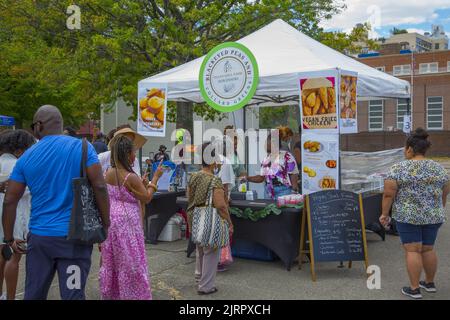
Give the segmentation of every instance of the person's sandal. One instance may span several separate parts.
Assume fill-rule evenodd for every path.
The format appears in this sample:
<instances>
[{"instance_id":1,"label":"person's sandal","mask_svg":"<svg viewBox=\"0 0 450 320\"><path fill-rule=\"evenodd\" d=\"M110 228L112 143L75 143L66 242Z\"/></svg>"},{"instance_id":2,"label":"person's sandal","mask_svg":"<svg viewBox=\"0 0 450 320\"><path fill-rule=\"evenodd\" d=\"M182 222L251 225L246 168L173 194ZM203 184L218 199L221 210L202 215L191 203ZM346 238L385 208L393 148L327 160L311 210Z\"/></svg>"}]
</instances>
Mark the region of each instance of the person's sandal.
<instances>
[{"instance_id":1,"label":"person's sandal","mask_svg":"<svg viewBox=\"0 0 450 320\"><path fill-rule=\"evenodd\" d=\"M218 289L214 287L211 291L207 292L201 291L199 290L197 291L199 295L207 295L215 293L219 290Z\"/></svg>"}]
</instances>

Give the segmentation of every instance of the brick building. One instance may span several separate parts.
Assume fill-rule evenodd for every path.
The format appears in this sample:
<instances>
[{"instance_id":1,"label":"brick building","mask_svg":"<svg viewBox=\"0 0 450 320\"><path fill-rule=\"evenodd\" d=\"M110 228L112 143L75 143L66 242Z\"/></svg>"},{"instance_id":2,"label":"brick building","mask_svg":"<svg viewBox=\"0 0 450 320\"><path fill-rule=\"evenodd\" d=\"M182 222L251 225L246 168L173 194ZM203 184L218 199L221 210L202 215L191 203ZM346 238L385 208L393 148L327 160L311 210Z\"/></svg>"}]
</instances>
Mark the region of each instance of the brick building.
<instances>
[{"instance_id":1,"label":"brick building","mask_svg":"<svg viewBox=\"0 0 450 320\"><path fill-rule=\"evenodd\" d=\"M357 59L361 62L412 83L412 90L413 96L411 106L413 128L422 127L428 130L433 145L431 153L435 155L443 155L450 156L450 50L419 53L413 53L371 56ZM403 146L405 136L402 131L403 125L403 117L407 108L405 99L381 99L379 100L363 101L358 104L358 124L360 133L343 137L343 149L359 151L374 151Z\"/></svg>"}]
</instances>

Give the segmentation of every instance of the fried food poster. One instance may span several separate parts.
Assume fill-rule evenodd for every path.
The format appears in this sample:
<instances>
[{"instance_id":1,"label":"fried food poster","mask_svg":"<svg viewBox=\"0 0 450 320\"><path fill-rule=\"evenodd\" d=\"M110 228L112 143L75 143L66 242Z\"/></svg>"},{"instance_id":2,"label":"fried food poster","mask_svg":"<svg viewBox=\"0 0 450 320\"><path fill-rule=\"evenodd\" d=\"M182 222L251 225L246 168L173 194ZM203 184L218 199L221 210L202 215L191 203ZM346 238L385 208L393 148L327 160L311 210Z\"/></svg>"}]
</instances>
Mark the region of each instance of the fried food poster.
<instances>
[{"instance_id":1,"label":"fried food poster","mask_svg":"<svg viewBox=\"0 0 450 320\"><path fill-rule=\"evenodd\" d=\"M339 134L315 133L308 133L302 134L302 190L303 194L308 194L329 189L339 189Z\"/></svg>"},{"instance_id":2,"label":"fried food poster","mask_svg":"<svg viewBox=\"0 0 450 320\"><path fill-rule=\"evenodd\" d=\"M330 71L327 75L325 72L321 73L312 73L306 76L300 77L300 106L302 117L302 127L306 130L326 130L330 132L338 132L337 98L336 87L337 72Z\"/></svg>"},{"instance_id":3,"label":"fried food poster","mask_svg":"<svg viewBox=\"0 0 450 320\"><path fill-rule=\"evenodd\" d=\"M340 132L344 134L353 133L358 133L357 116L357 73L352 73L342 71L340 78L340 96L339 100L340 128Z\"/></svg>"},{"instance_id":4,"label":"fried food poster","mask_svg":"<svg viewBox=\"0 0 450 320\"><path fill-rule=\"evenodd\" d=\"M161 137L165 136L167 108L167 85L163 84L147 83L138 83L138 123L137 127L139 133L145 136L154 136Z\"/></svg>"}]
</instances>

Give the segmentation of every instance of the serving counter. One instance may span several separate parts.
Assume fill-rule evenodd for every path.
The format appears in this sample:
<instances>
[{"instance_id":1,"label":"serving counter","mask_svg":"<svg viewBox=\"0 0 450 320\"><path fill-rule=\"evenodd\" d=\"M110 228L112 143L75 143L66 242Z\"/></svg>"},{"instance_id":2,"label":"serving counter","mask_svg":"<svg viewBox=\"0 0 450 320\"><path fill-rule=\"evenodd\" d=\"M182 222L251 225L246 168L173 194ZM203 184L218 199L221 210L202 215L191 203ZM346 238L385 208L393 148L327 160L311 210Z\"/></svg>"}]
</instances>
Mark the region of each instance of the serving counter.
<instances>
[{"instance_id":1,"label":"serving counter","mask_svg":"<svg viewBox=\"0 0 450 320\"><path fill-rule=\"evenodd\" d=\"M286 208L281 208L282 212L278 215L272 214L262 219L255 221L250 220L231 215L231 217L234 227L233 239L239 239L252 241L260 244L271 250L278 256L285 266L288 271L298 255L300 234L300 226L302 214L302 209ZM249 208L253 210L260 210L275 202L271 200L256 200L252 201L242 200L232 200L229 206L243 210L241 209ZM176 201L180 207L187 208L187 198L181 197ZM188 246L188 257L195 250L195 246L190 242Z\"/></svg>"},{"instance_id":2,"label":"serving counter","mask_svg":"<svg viewBox=\"0 0 450 320\"><path fill-rule=\"evenodd\" d=\"M255 221L238 217L232 214L231 217L234 227L233 239L239 239L251 241L261 244L271 250L278 256L285 266L288 271L298 256L300 237L302 210L291 208L281 208L282 212L278 215L272 214L262 219ZM381 211L382 193L367 193L363 195L363 204L366 229L375 231L384 241L384 230L379 224L379 218ZM266 206L275 202L271 200L256 200L252 201L242 200L232 200L229 206L243 210L249 208L255 211L263 209ZM187 197L178 197L176 204L186 210L187 204ZM195 250L195 245L190 241L187 250L187 255L190 256Z\"/></svg>"}]
</instances>

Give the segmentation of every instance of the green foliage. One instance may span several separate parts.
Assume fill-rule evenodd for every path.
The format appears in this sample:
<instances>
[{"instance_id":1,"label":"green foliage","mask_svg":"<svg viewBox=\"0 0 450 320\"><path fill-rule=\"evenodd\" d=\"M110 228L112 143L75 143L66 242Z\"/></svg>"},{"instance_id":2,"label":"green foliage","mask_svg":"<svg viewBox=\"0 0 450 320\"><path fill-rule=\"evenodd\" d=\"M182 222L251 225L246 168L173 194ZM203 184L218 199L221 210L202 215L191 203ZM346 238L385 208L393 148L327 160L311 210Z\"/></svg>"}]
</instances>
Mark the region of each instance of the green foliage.
<instances>
[{"instance_id":1,"label":"green foliage","mask_svg":"<svg viewBox=\"0 0 450 320\"><path fill-rule=\"evenodd\" d=\"M272 214L277 215L282 214L282 209L278 208L276 204L273 203L268 205L264 208L260 210L253 211L253 210L249 208L245 208L244 210L234 207L229 208L230 213L240 218L252 220L253 221L257 221L266 217ZM299 210L303 208L303 203L298 205L289 205L284 207L294 208Z\"/></svg>"},{"instance_id":2,"label":"green foliage","mask_svg":"<svg viewBox=\"0 0 450 320\"><path fill-rule=\"evenodd\" d=\"M402 34L406 34L409 32L405 29L401 29L394 27L394 28L390 30L390 33L393 35Z\"/></svg>"},{"instance_id":3,"label":"green foliage","mask_svg":"<svg viewBox=\"0 0 450 320\"><path fill-rule=\"evenodd\" d=\"M137 81L192 60L206 53L216 45L225 41L234 41L258 29L277 18L281 18L303 32L317 39L326 41L339 50L349 46L349 42L341 34L336 38L327 36L319 26L320 21L330 18L345 7L333 0L214 0L77 0L74 4L73 0L0 0L0 113L14 115L20 125L28 125L34 112L40 105L50 103L62 108L67 123L78 124L90 117L99 118L100 106L110 107L118 97L122 97L130 107L135 106L137 97ZM81 10L81 30L69 30L66 26L67 6L77 4ZM194 105L194 111L205 118L213 120L224 116L206 105ZM176 121L175 104L170 104L169 120Z\"/></svg>"},{"instance_id":4,"label":"green foliage","mask_svg":"<svg viewBox=\"0 0 450 320\"><path fill-rule=\"evenodd\" d=\"M293 130L294 132L298 132L299 120L300 118L298 105L291 105L287 106L265 107L259 109L259 128L264 129L272 129L278 126L287 126Z\"/></svg>"},{"instance_id":5,"label":"green foliage","mask_svg":"<svg viewBox=\"0 0 450 320\"><path fill-rule=\"evenodd\" d=\"M248 219L254 221L256 221L264 218L271 214L273 214L277 215L281 214L282 210L277 207L276 204L269 204L264 208L260 210L254 211L250 208L246 208L242 211L241 209L234 207L230 207L229 209L230 213L240 218Z\"/></svg>"},{"instance_id":6,"label":"green foliage","mask_svg":"<svg viewBox=\"0 0 450 320\"><path fill-rule=\"evenodd\" d=\"M368 32L371 28L369 23L365 23L363 24L359 24L353 28L351 32L348 34L344 32L325 32L320 35L319 40L324 44L335 49L335 50L350 54L353 53L360 53L363 46L367 47L370 50L375 50L379 48L379 46L376 41L368 38Z\"/></svg>"}]
</instances>

